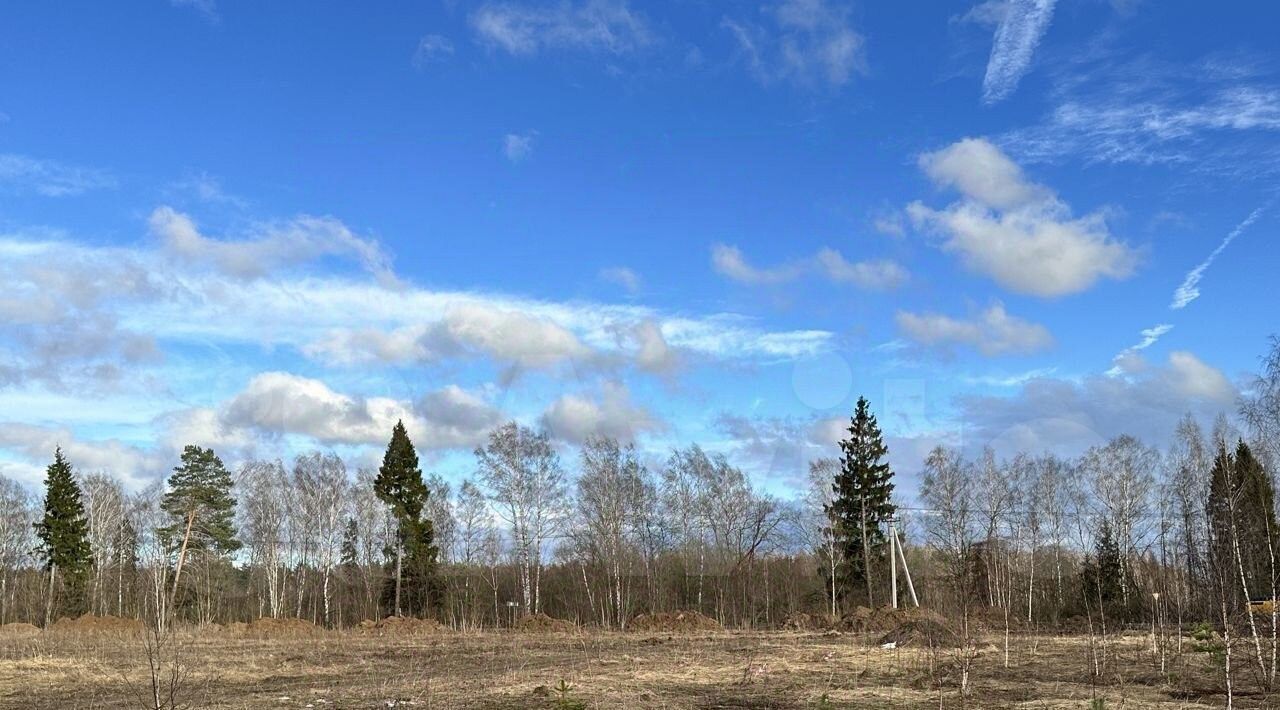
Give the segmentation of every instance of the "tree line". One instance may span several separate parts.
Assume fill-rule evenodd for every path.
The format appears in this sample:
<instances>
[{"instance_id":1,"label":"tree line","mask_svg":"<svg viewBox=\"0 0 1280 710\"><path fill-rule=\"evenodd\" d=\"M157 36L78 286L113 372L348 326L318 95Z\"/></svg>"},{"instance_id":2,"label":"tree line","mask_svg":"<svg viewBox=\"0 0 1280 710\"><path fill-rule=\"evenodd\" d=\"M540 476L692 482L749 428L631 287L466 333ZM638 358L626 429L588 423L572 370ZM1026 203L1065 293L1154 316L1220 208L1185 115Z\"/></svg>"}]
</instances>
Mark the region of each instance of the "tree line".
<instances>
[{"instance_id":1,"label":"tree line","mask_svg":"<svg viewBox=\"0 0 1280 710\"><path fill-rule=\"evenodd\" d=\"M431 616L458 628L498 627L537 612L606 628L624 628L636 613L691 608L738 627L774 627L796 614L839 616L859 606L888 605L890 565L906 562L921 603L950 616L1013 627L1120 626L1154 618L1247 629L1260 668L1275 673L1277 613L1249 614L1249 601L1276 596L1277 524L1273 478L1280 458L1280 342L1276 342L1240 404L1240 431L1220 417L1207 433L1190 414L1179 423L1167 452L1122 433L1074 458L1031 452L1000 458L992 451L937 447L926 457L916 504L898 498L883 436L868 401L860 398L838 451L810 463L804 495L782 500L759 489L744 470L695 444L673 450L660 465L647 465L635 445L595 436L573 451L558 448L547 434L511 421L495 429L475 451L474 474L456 485L423 470L406 429L397 423L379 468L351 471L337 454L315 451L290 461L250 460L231 471L212 449L187 445L169 478L133 494L108 473L79 473L61 450L53 452L42 497L0 478L0 622L49 623L60 617L89 613L206 623L294 617L337 628L389 615ZM889 521L902 531L902 560L889 559Z\"/></svg>"}]
</instances>

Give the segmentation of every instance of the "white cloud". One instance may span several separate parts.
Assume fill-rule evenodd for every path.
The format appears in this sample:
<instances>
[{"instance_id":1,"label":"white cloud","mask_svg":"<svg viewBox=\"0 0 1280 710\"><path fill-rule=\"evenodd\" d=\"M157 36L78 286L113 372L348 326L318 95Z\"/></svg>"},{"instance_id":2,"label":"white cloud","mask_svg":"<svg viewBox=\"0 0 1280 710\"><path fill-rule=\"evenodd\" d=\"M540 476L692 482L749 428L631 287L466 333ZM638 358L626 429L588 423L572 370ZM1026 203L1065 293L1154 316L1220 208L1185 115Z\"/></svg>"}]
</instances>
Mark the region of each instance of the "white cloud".
<instances>
[{"instance_id":1,"label":"white cloud","mask_svg":"<svg viewBox=\"0 0 1280 710\"><path fill-rule=\"evenodd\" d=\"M621 54L633 51L650 43L653 39L644 16L632 10L626 0L585 0L578 2L564 1L555 3L522 5L508 3L484 5L471 15L470 22L480 42L513 55L532 55L542 50L568 50L599 51Z\"/></svg>"},{"instance_id":2,"label":"white cloud","mask_svg":"<svg viewBox=\"0 0 1280 710\"><path fill-rule=\"evenodd\" d=\"M110 173L96 169L63 164L56 161L39 159L13 154L0 154L0 185L8 185L11 189L20 193L31 192L48 197L76 196L92 190L112 188L116 186L116 180Z\"/></svg>"},{"instance_id":3,"label":"white cloud","mask_svg":"<svg viewBox=\"0 0 1280 710\"><path fill-rule=\"evenodd\" d=\"M1152 346L1164 335L1173 329L1173 324L1159 324L1140 331L1141 337L1140 341L1117 354L1113 361L1113 367L1106 372L1107 376L1116 376L1141 367L1144 362L1137 353Z\"/></svg>"},{"instance_id":4,"label":"white cloud","mask_svg":"<svg viewBox=\"0 0 1280 710\"><path fill-rule=\"evenodd\" d=\"M542 415L541 423L553 436L574 443L580 443L593 434L612 437L622 441L633 441L639 434L664 429L664 424L645 409L632 403L628 389L620 383L604 383L598 398L569 394L562 396L551 404Z\"/></svg>"},{"instance_id":5,"label":"white cloud","mask_svg":"<svg viewBox=\"0 0 1280 710\"><path fill-rule=\"evenodd\" d=\"M573 333L552 321L514 310L505 310L477 303L461 303L451 306L440 321L410 325L384 332L376 329L350 330L335 330L323 338L305 346L304 352L336 364L434 362L465 355L487 356L520 368L541 369L552 368L572 361L589 359L593 353Z\"/></svg>"},{"instance_id":6,"label":"white cloud","mask_svg":"<svg viewBox=\"0 0 1280 710\"><path fill-rule=\"evenodd\" d=\"M367 278L358 273L321 276L317 266L300 259L322 249L284 228L257 227L239 241L213 240L201 234L186 216L167 209L156 215L161 244L126 248L85 246L51 233L0 236L0 387L36 384L94 393L127 385L153 391L162 386L154 370L139 366L163 357L171 347L285 349L328 363L387 365L479 360L510 368L565 371L573 367L607 368L618 363L668 375L683 355L707 361L777 361L807 356L829 347L831 333L822 330L764 331L751 319L731 314L677 315L634 304L620 305L579 301L551 302L492 293L432 290ZM236 244L261 255L258 264L242 263ZM297 265L248 278L267 266Z\"/></svg>"},{"instance_id":7,"label":"white cloud","mask_svg":"<svg viewBox=\"0 0 1280 710\"><path fill-rule=\"evenodd\" d=\"M1101 443L1123 432L1160 446L1169 439L1179 418L1188 411L1204 421L1234 409L1237 389L1221 372L1187 352L1173 352L1164 365L1144 365L1127 377L1091 376L1076 380L1044 378L1031 379L1012 396L960 396L957 401L961 414L960 423L969 444L975 447L990 444L1005 454L1017 451L1051 451L1065 455L1076 455L1089 446Z\"/></svg>"},{"instance_id":8,"label":"white cloud","mask_svg":"<svg viewBox=\"0 0 1280 710\"><path fill-rule=\"evenodd\" d=\"M1012 94L1030 66L1034 53L1049 25L1056 0L1008 0L1004 9L1004 13L996 29L992 49L983 83L983 99L987 104L999 102Z\"/></svg>"},{"instance_id":9,"label":"white cloud","mask_svg":"<svg viewBox=\"0 0 1280 710\"><path fill-rule=\"evenodd\" d=\"M1028 180L1019 166L994 145L984 138L966 138L936 152L923 154L919 160L920 169L937 185L955 189L963 195L999 210L1008 210L1052 200L1053 196L1049 190Z\"/></svg>"},{"instance_id":10,"label":"white cloud","mask_svg":"<svg viewBox=\"0 0 1280 710\"><path fill-rule=\"evenodd\" d=\"M919 314L901 311L896 314L897 325L906 337L921 345L929 347L946 347L952 345L966 345L989 357L1010 354L1030 354L1053 346L1053 338L1045 327L1008 314L1002 304L996 303L969 320L962 320L939 314Z\"/></svg>"},{"instance_id":11,"label":"white cloud","mask_svg":"<svg viewBox=\"0 0 1280 710\"><path fill-rule=\"evenodd\" d=\"M128 250L103 248L89 255L74 245L57 239L0 238L0 283L6 284L0 295L0 386L39 383L58 389L71 388L97 393L120 382L135 366L159 358L154 334L121 327L118 310L134 302L170 297L173 287Z\"/></svg>"},{"instance_id":12,"label":"white cloud","mask_svg":"<svg viewBox=\"0 0 1280 710\"><path fill-rule=\"evenodd\" d=\"M1044 297L1056 297L1084 291L1102 278L1123 279L1131 275L1138 261L1137 252L1112 237L1101 212L1073 219L1069 206L1047 188L1028 181L1015 164L984 138L967 138L943 150L920 157L921 168L940 185L959 190L963 199L939 211L914 201L906 209L915 226L944 235L943 249L959 254L963 263L972 270L988 275L1010 291Z\"/></svg>"},{"instance_id":13,"label":"white cloud","mask_svg":"<svg viewBox=\"0 0 1280 710\"><path fill-rule=\"evenodd\" d=\"M848 7L822 0L784 0L764 12L770 19L768 27L745 20L726 18L721 23L733 36L754 76L763 84L788 81L804 86L826 85L836 87L846 84L863 66L864 38L851 27Z\"/></svg>"},{"instance_id":14,"label":"white cloud","mask_svg":"<svg viewBox=\"0 0 1280 710\"><path fill-rule=\"evenodd\" d=\"M902 213L896 210L894 210L877 215L873 218L872 223L873 228L880 233L895 237L901 237L905 236L905 225Z\"/></svg>"},{"instance_id":15,"label":"white cloud","mask_svg":"<svg viewBox=\"0 0 1280 710\"><path fill-rule=\"evenodd\" d=\"M504 419L502 412L481 397L456 385L449 385L424 396L417 404L417 410L424 424L425 434L423 444L433 448L458 448L469 449L482 443L490 431L500 425Z\"/></svg>"},{"instance_id":16,"label":"white cloud","mask_svg":"<svg viewBox=\"0 0 1280 710\"><path fill-rule=\"evenodd\" d=\"M1170 309L1177 310L1183 308L1200 296L1199 283L1204 273L1213 262L1226 248L1229 244L1255 222L1271 204L1267 204L1257 208L1252 212L1230 232L1226 236L1216 248L1198 265L1186 274L1183 282L1176 290L1170 305Z\"/></svg>"},{"instance_id":17,"label":"white cloud","mask_svg":"<svg viewBox=\"0 0 1280 710\"><path fill-rule=\"evenodd\" d=\"M307 263L326 256L355 256L364 268L385 282L395 282L389 258L375 241L360 237L335 218L302 215L287 221L259 225L253 234L242 240L219 240L203 236L190 216L163 205L152 212L148 222L152 233L161 240L166 250L174 256L197 265L211 266L221 272L238 278L255 279L268 275L276 268Z\"/></svg>"},{"instance_id":18,"label":"white cloud","mask_svg":"<svg viewBox=\"0 0 1280 710\"><path fill-rule=\"evenodd\" d=\"M191 197L202 203L227 205L240 209L245 209L248 205L247 201L226 191L218 178L204 172L187 174L184 178L171 184L166 190L166 194Z\"/></svg>"},{"instance_id":19,"label":"white cloud","mask_svg":"<svg viewBox=\"0 0 1280 710\"><path fill-rule=\"evenodd\" d=\"M640 291L642 284L642 278L633 270L626 267L608 267L600 270L599 276L602 280L619 285L629 294L634 295Z\"/></svg>"},{"instance_id":20,"label":"white cloud","mask_svg":"<svg viewBox=\"0 0 1280 710\"><path fill-rule=\"evenodd\" d=\"M906 281L908 276L906 270L895 262L885 259L850 263L838 252L829 248L824 248L817 254L816 258L826 276L834 282L849 283L868 290L886 290L896 288Z\"/></svg>"},{"instance_id":21,"label":"white cloud","mask_svg":"<svg viewBox=\"0 0 1280 710\"><path fill-rule=\"evenodd\" d=\"M625 347L630 346L635 365L642 371L656 374L670 374L680 367L682 359L677 350L668 343L660 325L655 320L645 320L621 331Z\"/></svg>"},{"instance_id":22,"label":"white cloud","mask_svg":"<svg viewBox=\"0 0 1280 710\"><path fill-rule=\"evenodd\" d=\"M80 472L105 471L114 474L131 488L138 488L166 471L166 458L156 452L141 449L116 439L88 441L77 438L70 430L39 426L11 421L0 424L0 450L15 453L32 464L20 468L28 473L28 479L21 482L34 486L42 480L44 466L52 462L55 449L60 447L75 469Z\"/></svg>"},{"instance_id":23,"label":"white cloud","mask_svg":"<svg viewBox=\"0 0 1280 710\"><path fill-rule=\"evenodd\" d=\"M389 398L359 399L337 393L320 381L280 372L267 372L255 376L243 391L227 402L220 418L233 428L250 428L267 433L304 435L326 444L371 444L386 439L397 420L413 419L412 409L405 404Z\"/></svg>"},{"instance_id":24,"label":"white cloud","mask_svg":"<svg viewBox=\"0 0 1280 710\"><path fill-rule=\"evenodd\" d=\"M413 67L422 69L432 64L446 59L454 54L454 45L448 38L435 34L427 34L421 38L412 59Z\"/></svg>"},{"instance_id":25,"label":"white cloud","mask_svg":"<svg viewBox=\"0 0 1280 710\"><path fill-rule=\"evenodd\" d=\"M796 279L803 273L804 267L798 264L786 264L770 269L762 269L754 267L747 262L740 249L734 246L716 243L712 248L711 257L712 265L716 272L732 280L742 283L754 285L778 284Z\"/></svg>"},{"instance_id":26,"label":"white cloud","mask_svg":"<svg viewBox=\"0 0 1280 710\"><path fill-rule=\"evenodd\" d=\"M482 398L455 385L427 393L415 404L389 397L357 397L336 392L321 381L281 372L266 372L255 376L242 391L221 406L215 415L200 413L195 422L216 433L224 442L247 431L271 435L298 435L308 437L323 445L382 445L387 441L396 422L402 420L419 449L469 448L482 441L487 432L503 420L502 412Z\"/></svg>"},{"instance_id":27,"label":"white cloud","mask_svg":"<svg viewBox=\"0 0 1280 710\"><path fill-rule=\"evenodd\" d=\"M870 290L886 290L895 288L907 280L908 272L897 263L886 259L864 261L853 263L848 261L838 252L829 248L824 248L811 258L786 263L770 268L762 268L751 265L737 246L714 244L711 253L712 268L718 273L736 282L751 285L776 285L794 281L810 274L817 274L837 283L846 283Z\"/></svg>"},{"instance_id":28,"label":"white cloud","mask_svg":"<svg viewBox=\"0 0 1280 710\"><path fill-rule=\"evenodd\" d=\"M508 161L515 163L522 162L531 155L533 148L533 142L536 132L526 132L522 134L506 134L503 139L503 152Z\"/></svg>"}]
</instances>

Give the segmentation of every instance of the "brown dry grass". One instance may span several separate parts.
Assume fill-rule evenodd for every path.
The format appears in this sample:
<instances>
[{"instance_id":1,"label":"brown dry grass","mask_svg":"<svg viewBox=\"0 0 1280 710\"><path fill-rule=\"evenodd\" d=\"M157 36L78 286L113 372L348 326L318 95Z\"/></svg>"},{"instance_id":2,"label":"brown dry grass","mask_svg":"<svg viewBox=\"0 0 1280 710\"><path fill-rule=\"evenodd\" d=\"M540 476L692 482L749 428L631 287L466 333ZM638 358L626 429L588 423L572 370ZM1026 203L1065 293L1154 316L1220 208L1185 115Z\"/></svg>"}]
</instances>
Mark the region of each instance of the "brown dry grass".
<instances>
[{"instance_id":1,"label":"brown dry grass","mask_svg":"<svg viewBox=\"0 0 1280 710\"><path fill-rule=\"evenodd\" d=\"M184 631L177 637L189 684L187 702L197 708L556 708L559 681L570 684L569 698L588 708L962 708L958 685L960 663L971 654L970 689L965 708L1087 708L1092 697L1106 698L1105 708L1187 708L1221 706L1220 681L1208 653L1186 654L1170 662L1170 675L1161 676L1145 636L1112 640L1104 680L1094 681L1085 637L1017 636L1007 670L995 636L968 650L911 647L888 650L873 644L878 635L777 632L712 632L697 634L605 633L553 634L443 632L405 636L316 630L268 635ZM130 701L143 686L145 663L141 636L127 633L51 631L0 638L0 708L98 708L139 707ZM1267 707L1257 695L1237 700L1237 707Z\"/></svg>"}]
</instances>

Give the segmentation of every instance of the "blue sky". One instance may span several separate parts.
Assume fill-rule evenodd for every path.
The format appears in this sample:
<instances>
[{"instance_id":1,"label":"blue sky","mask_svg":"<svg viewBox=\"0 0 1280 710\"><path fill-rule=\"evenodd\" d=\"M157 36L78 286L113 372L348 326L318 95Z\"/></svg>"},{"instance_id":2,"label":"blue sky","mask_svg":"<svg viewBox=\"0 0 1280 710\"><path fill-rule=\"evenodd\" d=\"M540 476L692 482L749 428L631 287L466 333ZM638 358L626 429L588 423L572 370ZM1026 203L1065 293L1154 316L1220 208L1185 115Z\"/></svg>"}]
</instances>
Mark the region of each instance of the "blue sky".
<instances>
[{"instance_id":1,"label":"blue sky","mask_svg":"<svg viewBox=\"0 0 1280 710\"><path fill-rule=\"evenodd\" d=\"M185 2L28 4L0 10L0 474L33 484L57 444L83 469L109 469L139 487L165 473L183 443L211 444L229 461L331 447L361 466L374 461L393 420L404 417L430 468L455 481L471 473L470 449L505 418L547 428L566 448L595 432L635 440L653 463L690 441L727 454L768 491L792 496L808 459L827 454L859 393L878 411L908 496L924 455L935 444L1071 453L1123 432L1163 445L1181 413L1229 414L1274 330L1280 70L1272 36L1280 10L1261 2L1206 9L1197 3L1078 0L959 3L630 3L619 0L423 4Z\"/></svg>"}]
</instances>

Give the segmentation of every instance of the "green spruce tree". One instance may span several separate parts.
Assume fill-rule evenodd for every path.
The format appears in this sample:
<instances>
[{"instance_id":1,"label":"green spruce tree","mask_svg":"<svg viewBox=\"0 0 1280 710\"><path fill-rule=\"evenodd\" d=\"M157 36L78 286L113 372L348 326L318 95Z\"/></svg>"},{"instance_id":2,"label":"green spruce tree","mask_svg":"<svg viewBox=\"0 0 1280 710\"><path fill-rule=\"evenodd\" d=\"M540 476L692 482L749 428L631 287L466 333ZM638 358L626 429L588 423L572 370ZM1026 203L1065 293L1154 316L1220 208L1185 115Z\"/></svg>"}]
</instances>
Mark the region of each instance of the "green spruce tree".
<instances>
[{"instance_id":1,"label":"green spruce tree","mask_svg":"<svg viewBox=\"0 0 1280 710\"><path fill-rule=\"evenodd\" d=\"M1211 471L1208 511L1213 543L1210 550L1214 567L1234 577L1233 586L1240 587L1239 575L1243 573L1245 580L1241 594L1253 598L1271 597L1273 590L1273 569L1272 550L1280 547L1275 510L1275 491L1271 480L1244 440L1239 440L1233 453L1224 444L1220 446Z\"/></svg>"},{"instance_id":2,"label":"green spruce tree","mask_svg":"<svg viewBox=\"0 0 1280 710\"><path fill-rule=\"evenodd\" d=\"M434 530L430 519L424 516L430 489L424 483L415 449L401 420L394 427L384 459L374 483L375 493L390 508L397 525L394 547L389 551L394 569L384 596L394 614L399 617L407 608L413 613L426 613L435 610L441 603L441 587L437 571L438 552L434 544Z\"/></svg>"},{"instance_id":3,"label":"green spruce tree","mask_svg":"<svg viewBox=\"0 0 1280 710\"><path fill-rule=\"evenodd\" d=\"M56 448L54 461L47 468L43 517L34 524L39 544L38 551L44 561L48 579L45 619L46 625L52 621L61 601L61 606L71 613L82 612L85 600L85 588L92 558L88 534L88 521L85 513L80 486L76 480L71 466L60 449Z\"/></svg>"},{"instance_id":4,"label":"green spruce tree","mask_svg":"<svg viewBox=\"0 0 1280 710\"><path fill-rule=\"evenodd\" d=\"M1113 617L1119 617L1122 611L1124 575L1125 571L1118 542L1109 524L1104 520L1095 538L1095 548L1092 557L1086 556L1081 568L1081 577L1085 602L1088 607L1094 607L1106 615Z\"/></svg>"},{"instance_id":5,"label":"green spruce tree","mask_svg":"<svg viewBox=\"0 0 1280 710\"><path fill-rule=\"evenodd\" d=\"M875 417L870 411L868 400L860 396L848 429L849 437L840 442L842 453L841 467L833 483L833 500L826 512L831 520L841 562L837 574L837 587L846 601L864 587L868 605L875 606L874 582L876 573L884 565L886 550L885 522L896 512L891 498L894 487L892 471L884 459L888 452Z\"/></svg>"}]
</instances>

